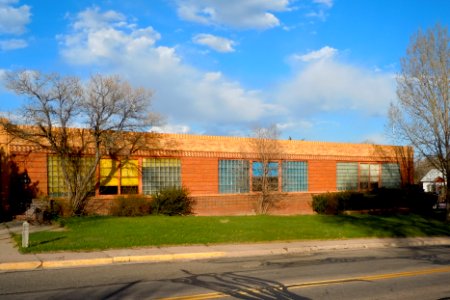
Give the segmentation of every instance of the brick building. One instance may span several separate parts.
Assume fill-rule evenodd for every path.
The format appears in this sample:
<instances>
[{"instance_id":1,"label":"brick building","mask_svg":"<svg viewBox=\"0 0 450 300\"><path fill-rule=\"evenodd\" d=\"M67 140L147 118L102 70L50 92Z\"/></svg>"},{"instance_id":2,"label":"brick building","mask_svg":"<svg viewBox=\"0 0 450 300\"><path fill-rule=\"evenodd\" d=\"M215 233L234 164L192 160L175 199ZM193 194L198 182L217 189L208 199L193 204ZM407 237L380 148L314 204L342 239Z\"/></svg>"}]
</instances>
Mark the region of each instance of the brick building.
<instances>
[{"instance_id":1,"label":"brick building","mask_svg":"<svg viewBox=\"0 0 450 300\"><path fill-rule=\"evenodd\" d=\"M258 193L257 182L260 175L258 155L254 150L254 139L250 138L170 134L161 134L157 143L146 150L142 150L119 168L108 181L98 185L90 202L89 209L102 213L107 213L112 199L118 195L140 194L149 195L166 186L186 186L195 200L194 212L198 215L237 215L254 214ZM276 214L313 214L310 204L313 194L343 190L362 190L377 187L399 187L403 184L412 182L411 170L412 162L412 155L399 155L399 153L412 153L412 149L408 147L287 140L278 140L277 145L277 153L271 157L270 170L271 185L277 194L277 201L269 213ZM20 175L26 170L37 196L61 197L65 191L64 183L57 157L23 142L12 140L5 134L0 134L1 182L0 194L3 208L7 210L10 178L13 172ZM97 178L100 183L118 162L106 157L100 163L97 173Z\"/></svg>"}]
</instances>

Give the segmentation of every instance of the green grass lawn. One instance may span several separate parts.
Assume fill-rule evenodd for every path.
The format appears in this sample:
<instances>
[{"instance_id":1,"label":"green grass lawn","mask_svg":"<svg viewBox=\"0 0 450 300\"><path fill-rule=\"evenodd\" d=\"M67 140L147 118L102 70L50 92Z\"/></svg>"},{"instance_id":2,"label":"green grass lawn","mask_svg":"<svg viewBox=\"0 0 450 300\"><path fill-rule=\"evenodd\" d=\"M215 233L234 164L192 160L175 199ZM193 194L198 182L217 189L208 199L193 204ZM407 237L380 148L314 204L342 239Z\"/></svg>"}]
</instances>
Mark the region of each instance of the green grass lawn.
<instances>
[{"instance_id":1,"label":"green grass lawn","mask_svg":"<svg viewBox=\"0 0 450 300\"><path fill-rule=\"evenodd\" d=\"M435 236L450 236L450 224L431 219L427 219L417 215L379 216L363 215L335 216L309 215L311 216L254 216L232 217L174 217L158 216L136 217L82 217L66 219L64 231L44 231L30 234L30 247L20 250L24 252L72 251L151 246L208 244L231 243L243 243L321 239L336 239L374 237L412 237ZM21 238L18 234L15 238L19 246Z\"/></svg>"}]
</instances>

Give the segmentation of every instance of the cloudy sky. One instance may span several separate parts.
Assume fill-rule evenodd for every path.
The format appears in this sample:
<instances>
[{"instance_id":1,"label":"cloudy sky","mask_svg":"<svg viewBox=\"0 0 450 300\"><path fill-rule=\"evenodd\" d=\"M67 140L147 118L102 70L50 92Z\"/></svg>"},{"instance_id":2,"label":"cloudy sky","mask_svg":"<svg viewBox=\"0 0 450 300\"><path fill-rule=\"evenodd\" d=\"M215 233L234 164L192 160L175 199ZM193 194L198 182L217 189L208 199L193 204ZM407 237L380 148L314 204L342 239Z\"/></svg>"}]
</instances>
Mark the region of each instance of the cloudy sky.
<instances>
[{"instance_id":1,"label":"cloudy sky","mask_svg":"<svg viewBox=\"0 0 450 300\"><path fill-rule=\"evenodd\" d=\"M157 129L166 132L249 136L253 127L277 124L284 138L346 142L363 142L392 143L385 135L389 103L396 101L395 77L399 70L399 59L404 56L411 36L420 28L425 29L433 26L438 22L448 27L450 12L450 1L444 0L150 0L119 1L115 0L88 0L66 1L42 0L0 0L0 74L9 70L28 69L74 75L86 78L95 73L118 74L137 86L143 86L153 91L153 109L165 117L165 124ZM26 102L0 86L0 112L13 112Z\"/></svg>"}]
</instances>

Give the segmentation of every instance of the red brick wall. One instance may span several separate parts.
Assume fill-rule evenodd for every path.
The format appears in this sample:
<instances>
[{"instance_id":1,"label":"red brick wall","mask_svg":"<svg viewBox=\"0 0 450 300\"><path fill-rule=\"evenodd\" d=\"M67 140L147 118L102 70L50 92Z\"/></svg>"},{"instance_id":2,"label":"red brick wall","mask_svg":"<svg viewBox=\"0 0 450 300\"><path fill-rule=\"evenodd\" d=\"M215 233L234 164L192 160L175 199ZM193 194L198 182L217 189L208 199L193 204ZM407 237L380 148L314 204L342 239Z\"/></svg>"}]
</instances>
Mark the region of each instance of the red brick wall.
<instances>
[{"instance_id":1,"label":"red brick wall","mask_svg":"<svg viewBox=\"0 0 450 300\"><path fill-rule=\"evenodd\" d=\"M209 194L218 194L218 158L209 158L187 157L181 157L182 170L181 168L182 185L188 187L188 188L192 196L198 195Z\"/></svg>"},{"instance_id":2,"label":"red brick wall","mask_svg":"<svg viewBox=\"0 0 450 300\"><path fill-rule=\"evenodd\" d=\"M336 161L332 160L309 160L308 163L309 190L311 192L319 192L336 191Z\"/></svg>"},{"instance_id":3,"label":"red brick wall","mask_svg":"<svg viewBox=\"0 0 450 300\"><path fill-rule=\"evenodd\" d=\"M47 195L47 186L48 181L47 174L47 154L45 153L34 152L27 154L17 154L12 157L12 161L10 163L10 171L16 172L20 173L26 170L31 181L30 186L33 186L36 190L37 194L35 195L38 196Z\"/></svg>"},{"instance_id":4,"label":"red brick wall","mask_svg":"<svg viewBox=\"0 0 450 300\"><path fill-rule=\"evenodd\" d=\"M197 215L251 215L255 214L257 202L259 196L255 194L246 195L232 194L227 195L222 195L200 196L193 197L195 201L194 212ZM313 214L311 206L311 194L307 193L294 193L290 194L280 194L274 206L270 209L269 214L282 215Z\"/></svg>"}]
</instances>

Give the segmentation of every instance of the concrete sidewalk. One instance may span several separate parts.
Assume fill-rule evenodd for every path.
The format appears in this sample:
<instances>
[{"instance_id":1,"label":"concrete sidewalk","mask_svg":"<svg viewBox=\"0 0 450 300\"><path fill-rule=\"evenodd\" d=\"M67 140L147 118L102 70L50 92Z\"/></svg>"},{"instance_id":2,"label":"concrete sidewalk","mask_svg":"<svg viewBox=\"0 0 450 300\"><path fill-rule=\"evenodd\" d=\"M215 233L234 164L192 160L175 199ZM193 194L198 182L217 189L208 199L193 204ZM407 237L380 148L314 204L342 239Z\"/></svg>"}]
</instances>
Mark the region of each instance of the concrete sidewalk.
<instances>
[{"instance_id":1,"label":"concrete sidewalk","mask_svg":"<svg viewBox=\"0 0 450 300\"><path fill-rule=\"evenodd\" d=\"M94 266L126 263L163 262L181 260L196 260L218 258L225 258L304 253L308 253L316 251L354 249L384 248L389 247L407 247L441 245L450 245L450 237L426 238L382 238L313 241L301 241L228 245L209 245L141 248L106 250L91 252L62 252L35 254L20 254L15 244L10 237L11 232L20 234L22 229L21 222L0 223L0 272L71 267ZM51 229L51 226L36 226L30 225L30 231L45 230Z\"/></svg>"}]
</instances>

